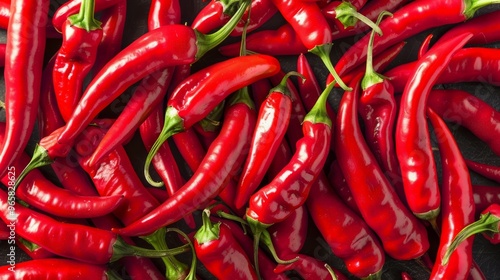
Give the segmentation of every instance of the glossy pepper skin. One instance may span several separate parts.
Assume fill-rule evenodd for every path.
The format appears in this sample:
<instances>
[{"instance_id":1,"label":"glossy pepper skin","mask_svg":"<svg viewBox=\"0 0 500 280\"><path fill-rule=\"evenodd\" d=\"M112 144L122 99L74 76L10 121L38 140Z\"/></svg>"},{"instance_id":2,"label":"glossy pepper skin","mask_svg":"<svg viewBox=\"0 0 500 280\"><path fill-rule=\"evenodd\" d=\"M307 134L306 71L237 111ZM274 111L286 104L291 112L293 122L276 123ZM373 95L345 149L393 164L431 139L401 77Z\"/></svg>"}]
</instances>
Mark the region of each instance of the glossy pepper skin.
<instances>
[{"instance_id":1,"label":"glossy pepper skin","mask_svg":"<svg viewBox=\"0 0 500 280\"><path fill-rule=\"evenodd\" d=\"M408 207L419 218L432 221L436 218L440 210L440 197L436 167L430 142L430 137L426 120L425 106L428 96L440 73L444 70L454 53L462 47L470 37L470 33L455 38L440 45L436 45L426 53L424 57L420 58L414 72L404 90L397 118L395 137L396 150Z\"/></svg>"},{"instance_id":2,"label":"glossy pepper skin","mask_svg":"<svg viewBox=\"0 0 500 280\"><path fill-rule=\"evenodd\" d=\"M165 121L163 129L147 156L144 171L146 179L151 185L159 185L152 181L149 175L149 165L152 157L160 146L172 135L186 130L204 118L230 94L238 90L247 86L256 81L276 74L280 69L279 61L273 57L265 55L256 54L254 55L242 56L229 59L209 66L191 75L175 88L171 94L167 103L167 108L165 114Z\"/></svg>"},{"instance_id":3,"label":"glossy pepper skin","mask_svg":"<svg viewBox=\"0 0 500 280\"><path fill-rule=\"evenodd\" d=\"M438 84L465 82L477 82L488 83L496 86L500 85L500 77L499 73L500 69L499 57L500 53L500 49L479 47L467 47L456 52L443 72L438 78L436 82ZM384 73L392 82L395 92L398 93L403 91L417 62L416 61L397 66ZM481 65L481 67L476 67L476 65Z\"/></svg>"},{"instance_id":4,"label":"glossy pepper skin","mask_svg":"<svg viewBox=\"0 0 500 280\"><path fill-rule=\"evenodd\" d=\"M447 89L449 90L433 90L430 94L427 103L434 111L446 121L450 121L466 128L482 141L488 145L495 154L500 155L500 144L498 138L500 135L500 112L486 102L468 92L461 90Z\"/></svg>"},{"instance_id":5,"label":"glossy pepper skin","mask_svg":"<svg viewBox=\"0 0 500 280\"><path fill-rule=\"evenodd\" d=\"M30 1L12 0L10 14L11 14L7 34L4 74L5 82L5 96L6 132L3 145L0 151L0 176L6 173L8 165L13 163L26 146L35 125L39 102L43 60L46 41L45 36L46 32L44 24L47 20L50 1L46 0L40 1L36 0Z\"/></svg>"},{"instance_id":6,"label":"glossy pepper skin","mask_svg":"<svg viewBox=\"0 0 500 280\"><path fill-rule=\"evenodd\" d=\"M212 223L209 218L210 212L204 211L202 215L203 225L194 236L194 245L196 256L210 272L218 279L242 279L240 280L258 279L257 274L254 269L250 260L241 246L233 235L230 229L218 223Z\"/></svg>"},{"instance_id":7,"label":"glossy pepper skin","mask_svg":"<svg viewBox=\"0 0 500 280\"><path fill-rule=\"evenodd\" d=\"M34 168L49 164L57 157L67 155L76 138L97 115L126 89L147 75L170 66L190 64L196 61L209 50L222 42L229 34L241 17L250 2L245 0L239 8L235 15L223 28L212 34L206 35L197 32L191 28L184 25L167 25L148 32L130 44L105 65L89 84L84 93L71 118L61 130L40 140L39 144L35 149L33 159L18 178L18 183L22 180L24 175ZM158 61L158 57L163 58ZM55 137L56 141L52 141Z\"/></svg>"},{"instance_id":8,"label":"glossy pepper skin","mask_svg":"<svg viewBox=\"0 0 500 280\"><path fill-rule=\"evenodd\" d=\"M108 270L104 265L95 265L78 262L73 260L56 258L45 258L47 259L32 260L24 261L16 264L14 272L9 269L10 265L0 266L0 278L5 280L26 279L78 279L84 277L90 279L107 279L111 280L116 279L120 279L116 272Z\"/></svg>"},{"instance_id":9,"label":"glossy pepper skin","mask_svg":"<svg viewBox=\"0 0 500 280\"><path fill-rule=\"evenodd\" d=\"M15 204L15 210L12 209L12 204L6 191L0 191L0 218L6 223L11 223L13 219L17 218L16 223L16 233L25 239L38 245L59 256L68 258L82 262L92 264L98 264L102 265L119 259L122 257L136 254L154 256L163 256L168 254L147 250L137 247L130 246L126 244L116 235L110 231L100 229L83 225L59 222L50 217L38 212L34 211L19 204ZM184 251L184 249L175 251L176 252Z\"/></svg>"},{"instance_id":10,"label":"glossy pepper skin","mask_svg":"<svg viewBox=\"0 0 500 280\"><path fill-rule=\"evenodd\" d=\"M62 31L62 27L69 16L76 14L79 10L81 5L82 0L72 0L66 2L60 6L58 8L54 13L52 17L52 24L57 31ZM95 12L99 12L118 4L124 0L95 0Z\"/></svg>"},{"instance_id":11,"label":"glossy pepper skin","mask_svg":"<svg viewBox=\"0 0 500 280\"><path fill-rule=\"evenodd\" d=\"M279 264L274 271L279 272L293 270L297 272L305 279L329 280L333 279L338 280L346 280L348 279L341 271L331 268L332 272L328 271L326 263L307 255L302 254L298 254L298 259L291 264L285 265Z\"/></svg>"},{"instance_id":12,"label":"glossy pepper skin","mask_svg":"<svg viewBox=\"0 0 500 280\"><path fill-rule=\"evenodd\" d=\"M335 142L335 150L339 164L362 216L366 222L381 239L385 252L396 260L408 260L417 258L423 255L429 248L429 242L425 228L400 200L367 145L358 122L358 105L360 86L359 88L359 79L352 92L345 92L342 97L336 121Z\"/></svg>"},{"instance_id":13,"label":"glossy pepper skin","mask_svg":"<svg viewBox=\"0 0 500 280\"><path fill-rule=\"evenodd\" d=\"M53 71L54 90L60 113L65 121L69 120L82 94L84 80L86 76L90 71L96 59L98 47L103 35L101 23L94 18L94 0L82 0L80 11L76 14L69 17L63 25L63 39L62 44L56 56Z\"/></svg>"},{"instance_id":14,"label":"glossy pepper skin","mask_svg":"<svg viewBox=\"0 0 500 280\"><path fill-rule=\"evenodd\" d=\"M476 162L471 160L466 160L466 163L469 168L470 169L475 172L489 179L493 180L497 182L500 182L500 167L487 164L483 163Z\"/></svg>"},{"instance_id":15,"label":"glossy pepper skin","mask_svg":"<svg viewBox=\"0 0 500 280\"><path fill-rule=\"evenodd\" d=\"M288 127L292 110L292 102L289 91L286 85L286 81L289 77L287 74L281 84L271 90L265 100L261 105L258 113L256 127L253 133L249 152L242 170L237 187L237 193L235 205L238 208L242 208L247 202L252 193L257 189L263 178L281 142L284 138Z\"/></svg>"},{"instance_id":16,"label":"glossy pepper skin","mask_svg":"<svg viewBox=\"0 0 500 280\"><path fill-rule=\"evenodd\" d=\"M307 208L312 220L320 232L321 235L329 246L334 254L343 260L348 271L357 277L371 279L379 279L385 260L385 254L382 246L379 240L375 234L361 217L349 208L345 203L334 191L328 182L325 175L323 173L311 188L311 191L306 203ZM350 234L337 234L341 231ZM362 243L362 247L357 245Z\"/></svg>"},{"instance_id":17,"label":"glossy pepper skin","mask_svg":"<svg viewBox=\"0 0 500 280\"><path fill-rule=\"evenodd\" d=\"M442 196L442 221L440 231L441 236L436 261L431 273L430 279L448 279L452 278L461 279L466 279L470 272L470 266L472 266L472 249L473 239L469 239L461 244L450 257L449 262L443 263L443 257L456 234L465 226L474 221L475 207L471 180L466 165L459 148L446 124L432 109L428 109L427 114L431 122L434 129L441 157L443 178L441 190Z\"/></svg>"},{"instance_id":18,"label":"glossy pepper skin","mask_svg":"<svg viewBox=\"0 0 500 280\"><path fill-rule=\"evenodd\" d=\"M119 146L109 153L99 164L92 166L88 165L89 155L95 148L99 141L103 137L105 129L95 126L86 129L75 145L79 163L93 181L95 188L101 196L117 195L118 194L124 196L125 202L113 212L124 225L129 225L157 207L160 203L146 189L135 170L129 156L123 146Z\"/></svg>"},{"instance_id":19,"label":"glossy pepper skin","mask_svg":"<svg viewBox=\"0 0 500 280\"><path fill-rule=\"evenodd\" d=\"M151 212L132 224L124 228L113 230L122 235L132 236L143 235L151 232L158 228L171 224L207 204L221 192L235 167L234 164L240 160L241 154L247 154L249 147L249 143L255 124L256 114L248 97L244 97L241 101L236 101L227 109L221 131L208 150L200 165L190 179L172 196ZM228 142L232 145L232 149L227 149Z\"/></svg>"},{"instance_id":20,"label":"glossy pepper skin","mask_svg":"<svg viewBox=\"0 0 500 280\"><path fill-rule=\"evenodd\" d=\"M384 35L376 38L375 37L373 53L376 54L394 44L402 41L422 31L435 27L461 22L472 17L479 8L498 2L496 0L486 1L440 0L426 0L424 1L414 1L405 5L394 12L393 16L387 18L381 22L380 27ZM335 68L340 75L344 74L365 61L367 50L367 43L369 39L369 34L367 34L347 50L338 61Z\"/></svg>"}]
</instances>

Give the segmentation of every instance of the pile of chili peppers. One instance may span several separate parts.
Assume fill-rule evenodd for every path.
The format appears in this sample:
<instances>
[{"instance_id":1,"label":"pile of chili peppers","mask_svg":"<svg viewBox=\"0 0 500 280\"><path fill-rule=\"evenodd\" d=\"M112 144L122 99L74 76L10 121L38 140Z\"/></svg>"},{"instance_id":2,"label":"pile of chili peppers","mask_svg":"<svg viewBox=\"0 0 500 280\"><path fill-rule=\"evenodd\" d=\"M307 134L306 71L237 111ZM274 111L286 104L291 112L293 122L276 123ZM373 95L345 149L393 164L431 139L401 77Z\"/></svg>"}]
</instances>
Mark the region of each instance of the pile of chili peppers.
<instances>
[{"instance_id":1,"label":"pile of chili peppers","mask_svg":"<svg viewBox=\"0 0 500 280\"><path fill-rule=\"evenodd\" d=\"M500 0L340 0L161 0L139 1L113 0L0 0L0 23L5 41L0 44L0 65L4 72L0 132L0 260L0 279L193 279L495 279L499 272L498 222L500 199L500 109L498 99L500 80Z\"/></svg>"}]
</instances>

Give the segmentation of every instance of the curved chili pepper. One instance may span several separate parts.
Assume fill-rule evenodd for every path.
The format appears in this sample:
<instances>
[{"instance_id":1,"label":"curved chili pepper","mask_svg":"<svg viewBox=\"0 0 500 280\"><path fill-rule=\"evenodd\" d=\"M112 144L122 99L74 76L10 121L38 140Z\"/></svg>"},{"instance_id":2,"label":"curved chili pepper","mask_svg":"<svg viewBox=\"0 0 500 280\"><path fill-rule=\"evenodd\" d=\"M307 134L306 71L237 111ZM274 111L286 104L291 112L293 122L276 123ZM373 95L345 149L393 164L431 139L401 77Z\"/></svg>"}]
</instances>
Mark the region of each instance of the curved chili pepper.
<instances>
[{"instance_id":1,"label":"curved chili pepper","mask_svg":"<svg viewBox=\"0 0 500 280\"><path fill-rule=\"evenodd\" d=\"M474 95L462 90L446 89L448 90L433 90L429 96L427 103L432 109L446 121L450 121L466 128L490 147L495 154L500 155L500 144L498 138L500 135L500 112L489 104ZM500 175L500 168L498 172Z\"/></svg>"},{"instance_id":2,"label":"curved chili pepper","mask_svg":"<svg viewBox=\"0 0 500 280\"><path fill-rule=\"evenodd\" d=\"M463 242L469 243L469 238L476 234L482 233L482 234L487 240L493 244L500 244L500 234L498 234L500 231L500 204L492 204L482 212L479 219L465 226L454 238L448 248L443 258L442 262L446 264L451 256L453 255L454 251L460 247Z\"/></svg>"},{"instance_id":3,"label":"curved chili pepper","mask_svg":"<svg viewBox=\"0 0 500 280\"><path fill-rule=\"evenodd\" d=\"M97 55L92 68L91 71L92 76L100 71L104 66L107 63L121 50L122 46L123 32L125 27L125 23L127 11L127 2L123 0L108 8L104 9L101 13L100 19L102 23L101 26L103 35L101 41L98 46Z\"/></svg>"},{"instance_id":4,"label":"curved chili pepper","mask_svg":"<svg viewBox=\"0 0 500 280\"><path fill-rule=\"evenodd\" d=\"M258 55L241 56L222 61L207 67L193 74L182 82L172 93L168 101L165 116L165 123L162 131L148 154L144 168L145 177L151 185L157 185L149 176L149 168L150 162L157 150L170 136L187 128L191 127L197 122L202 119L231 93L237 90L245 87L257 80L268 77L277 73L280 69L279 61L274 56ZM206 94L208 90L214 94Z\"/></svg>"},{"instance_id":5,"label":"curved chili pepper","mask_svg":"<svg viewBox=\"0 0 500 280\"><path fill-rule=\"evenodd\" d=\"M466 163L469 169L489 179L493 180L497 182L500 182L500 167L487 164L483 163L481 163L466 159Z\"/></svg>"},{"instance_id":6,"label":"curved chili pepper","mask_svg":"<svg viewBox=\"0 0 500 280\"><path fill-rule=\"evenodd\" d=\"M203 224L194 236L194 244L196 256L207 269L218 279L239 279L243 280L252 279L258 279L257 274L249 258L230 230L219 223L212 223L210 220L210 210L204 210L202 216Z\"/></svg>"},{"instance_id":7,"label":"curved chili pepper","mask_svg":"<svg viewBox=\"0 0 500 280\"><path fill-rule=\"evenodd\" d=\"M222 28L217 32L207 35L199 33L189 27L182 25L167 25L148 32L134 41L113 58L97 75L89 84L71 118L61 131L40 140L39 144L35 149L33 159L18 178L19 182L24 175L32 169L49 164L53 159L67 154L76 138L104 107L108 105L127 88L147 75L171 66L193 63L198 60L201 56L224 40L236 24L246 8L249 4L249 0L244 0L234 17ZM57 141L49 141L55 137ZM144 57L144 53L149 54ZM158 61L158 57L163 58Z\"/></svg>"},{"instance_id":8,"label":"curved chili pepper","mask_svg":"<svg viewBox=\"0 0 500 280\"><path fill-rule=\"evenodd\" d=\"M71 0L59 6L52 16L52 24L57 31L61 31L64 23L68 17L79 12L82 0ZM99 12L116 5L117 5L124 0L95 0L95 12Z\"/></svg>"},{"instance_id":9,"label":"curved chili pepper","mask_svg":"<svg viewBox=\"0 0 500 280\"><path fill-rule=\"evenodd\" d=\"M18 263L17 262L14 270L10 270L10 265L5 265L0 267L0 278L7 280L24 279L76 279L84 275L90 279L106 279L113 280L122 278L114 271L110 270L105 266L88 264L66 259L54 258L46 258L48 259L29 260Z\"/></svg>"},{"instance_id":10,"label":"curved chili pepper","mask_svg":"<svg viewBox=\"0 0 500 280\"><path fill-rule=\"evenodd\" d=\"M275 252L271 241L267 242L269 238L269 233L266 229L272 225L285 219L299 207L305 203L312 185L321 172L327 157L330 144L331 134L331 122L326 111L326 103L330 92L333 87L333 82L323 91L315 106L305 117L302 125L303 137L296 143L296 151L286 166L265 186L251 196L246 213L246 219L254 236L254 247L257 248L259 244L261 236L271 250ZM275 260L279 263L284 262L275 256ZM254 261L257 267L258 261L255 254Z\"/></svg>"},{"instance_id":11,"label":"curved chili pepper","mask_svg":"<svg viewBox=\"0 0 500 280\"><path fill-rule=\"evenodd\" d=\"M88 127L75 145L75 149L79 157L78 159L83 169L87 172L94 184L96 189L101 196L106 196L119 194L124 196L126 200L114 213L124 225L128 225L134 222L156 208L160 203L148 192L135 171L131 161L123 146L119 146L112 151L98 164L90 167L87 163L91 154L104 134L103 128L95 127Z\"/></svg>"},{"instance_id":12,"label":"curved chili pepper","mask_svg":"<svg viewBox=\"0 0 500 280\"><path fill-rule=\"evenodd\" d=\"M54 90L59 110L64 120L68 121L76 107L83 91L83 85L85 77L90 71L96 59L98 47L103 35L101 23L94 18L94 0L83 0L78 14L70 15L63 25L63 42L56 56L53 71Z\"/></svg>"},{"instance_id":13,"label":"curved chili pepper","mask_svg":"<svg viewBox=\"0 0 500 280\"><path fill-rule=\"evenodd\" d=\"M417 217L433 222L440 212L440 196L436 168L430 141L429 133L425 115L425 105L432 87L440 73L444 70L454 53L462 47L470 37L470 34L465 34L432 48L420 59L416 68L404 91L400 105L396 128L396 150L401 172L405 194L410 209Z\"/></svg>"},{"instance_id":14,"label":"curved chili pepper","mask_svg":"<svg viewBox=\"0 0 500 280\"><path fill-rule=\"evenodd\" d=\"M181 20L181 12L179 0L155 0L151 2L148 17L148 29L153 30L162 26L172 24L178 24Z\"/></svg>"},{"instance_id":15,"label":"curved chili pepper","mask_svg":"<svg viewBox=\"0 0 500 280\"><path fill-rule=\"evenodd\" d=\"M253 133L249 153L244 164L237 186L237 195L235 199L235 205L237 209L241 208L245 205L252 194L257 188L261 182L278 148L286 133L292 110L292 101L286 82L290 76L297 73L291 72L286 74L278 86L271 89L265 101L261 105L258 113L256 127Z\"/></svg>"},{"instance_id":16,"label":"curved chili pepper","mask_svg":"<svg viewBox=\"0 0 500 280\"><path fill-rule=\"evenodd\" d=\"M384 35L375 38L374 42L373 53L376 54L394 44L430 28L461 22L472 17L477 10L483 7L497 2L497 0L490 0L486 1L480 0L465 1L461 0L427 0L423 1L416 1L409 3L395 11L392 17L387 18L381 22L380 27ZM356 66L363 63L366 57L369 35L367 34L348 49L344 53L338 61L335 68L341 76Z\"/></svg>"},{"instance_id":17,"label":"curved chili pepper","mask_svg":"<svg viewBox=\"0 0 500 280\"><path fill-rule=\"evenodd\" d=\"M268 230L275 249L278 256L282 259L289 258L291 255L299 253L306 241L308 229L308 213L305 205L298 208L288 217L284 220L269 227Z\"/></svg>"},{"instance_id":18,"label":"curved chili pepper","mask_svg":"<svg viewBox=\"0 0 500 280\"><path fill-rule=\"evenodd\" d=\"M0 150L0 176L4 175L8 167L22 152L27 144L35 124L38 108L41 82L43 59L46 41L44 23L46 23L50 0L30 1L12 0L9 24L7 31L7 37L4 73L5 85L5 109L6 131L3 145Z\"/></svg>"},{"instance_id":19,"label":"curved chili pepper","mask_svg":"<svg viewBox=\"0 0 500 280\"><path fill-rule=\"evenodd\" d=\"M375 234L368 226L365 221L348 207L344 202L334 191L329 184L323 173L312 187L306 203L308 211L321 235L336 256L343 260L348 271L357 277L365 279L379 279L385 262L385 254L379 240ZM347 234L337 234L343 232Z\"/></svg>"},{"instance_id":20,"label":"curved chili pepper","mask_svg":"<svg viewBox=\"0 0 500 280\"><path fill-rule=\"evenodd\" d=\"M395 99L392 83L374 70L371 48L375 34L372 32L369 44L366 67L365 73L361 81L362 93L359 102L359 112L363 121L366 141L377 160L381 168L388 178L399 196L403 202L405 198L401 177L399 164L395 149L394 137L393 137L396 121L398 106ZM377 21L379 25L382 17L389 14L382 12Z\"/></svg>"},{"instance_id":21,"label":"curved chili pepper","mask_svg":"<svg viewBox=\"0 0 500 280\"><path fill-rule=\"evenodd\" d=\"M198 209L215 197L224 187L235 166L233 165L240 160L243 153L245 156L248 151L250 138L254 128L256 116L251 101L248 96L242 95L235 100L226 111L224 122L222 126L220 134L210 147L205 156L202 162L188 182L185 184L167 200L154 210L139 220L130 225L120 229L114 229L114 231L122 235L133 236L146 234L166 225L171 224ZM226 149L228 143L232 144L232 149Z\"/></svg>"},{"instance_id":22,"label":"curved chili pepper","mask_svg":"<svg viewBox=\"0 0 500 280\"><path fill-rule=\"evenodd\" d=\"M499 60L500 50L495 48L475 47L467 47L456 52L443 72L438 78L436 83L441 84L463 82L477 82L488 83L496 86L500 85L500 77L499 73L500 65ZM415 66L416 61L396 66L383 74L390 79L393 85L395 92L401 92L404 88ZM481 67L476 67L476 65L481 65Z\"/></svg>"},{"instance_id":23,"label":"curved chili pepper","mask_svg":"<svg viewBox=\"0 0 500 280\"><path fill-rule=\"evenodd\" d=\"M304 45L293 28L290 24L285 24L274 30L266 30L258 31L248 35L246 38L246 46L247 50L259 53L271 55L296 55L307 52L309 50ZM222 55L230 57L238 56L241 46L240 42L224 45L219 48L219 51ZM267 42L264 44L261 42Z\"/></svg>"},{"instance_id":24,"label":"curved chili pepper","mask_svg":"<svg viewBox=\"0 0 500 280\"><path fill-rule=\"evenodd\" d=\"M275 270L277 272L281 272L291 270L295 270L305 279L330 280L332 279L337 280L347 280L348 278L340 271L332 268L328 269L327 264L312 257L302 254L297 254L298 257L296 261L290 264L285 265L279 263Z\"/></svg>"},{"instance_id":25,"label":"curved chili pepper","mask_svg":"<svg viewBox=\"0 0 500 280\"><path fill-rule=\"evenodd\" d=\"M365 140L358 122L358 99L360 89L358 81L352 92L345 92L341 100L336 123L335 140L337 160L339 164L362 216L366 222L380 238L386 252L396 260L408 260L418 258L424 254L429 247L429 242L425 228L403 204L388 181L369 148Z\"/></svg>"},{"instance_id":26,"label":"curved chili pepper","mask_svg":"<svg viewBox=\"0 0 500 280\"><path fill-rule=\"evenodd\" d=\"M150 250L126 244L123 240L113 233L109 231L82 225L59 222L43 214L34 211L19 204L15 204L15 211L13 211L6 192L0 191L0 218L7 223L11 223L15 218L16 232L20 236L40 246L57 255L87 263L94 264L105 264L119 259L125 256L130 256L134 255L152 257L160 257L185 252L187 247L180 247L166 251L158 251Z\"/></svg>"},{"instance_id":27,"label":"curved chili pepper","mask_svg":"<svg viewBox=\"0 0 500 280\"><path fill-rule=\"evenodd\" d=\"M285 0L272 0L285 20L291 25L308 51L318 56L335 79L338 84L345 90L349 90L349 88L341 79L334 68L330 59L330 54L332 43L332 39L331 30L319 7L315 3L309 2L303 2L299 0L283 1Z\"/></svg>"},{"instance_id":28,"label":"curved chili pepper","mask_svg":"<svg viewBox=\"0 0 500 280\"><path fill-rule=\"evenodd\" d=\"M428 109L427 114L431 122L435 132L440 153L442 165L443 181L441 189L442 203L442 220L439 247L436 261L431 273L430 279L447 279L451 278L466 279L470 272L470 266L472 266L472 239L468 239L466 243L461 244L460 249L451 254L449 261L444 261L443 258L453 239L460 230L468 224L474 221L475 208L471 180L465 163L460 150L446 124L432 109Z\"/></svg>"}]
</instances>

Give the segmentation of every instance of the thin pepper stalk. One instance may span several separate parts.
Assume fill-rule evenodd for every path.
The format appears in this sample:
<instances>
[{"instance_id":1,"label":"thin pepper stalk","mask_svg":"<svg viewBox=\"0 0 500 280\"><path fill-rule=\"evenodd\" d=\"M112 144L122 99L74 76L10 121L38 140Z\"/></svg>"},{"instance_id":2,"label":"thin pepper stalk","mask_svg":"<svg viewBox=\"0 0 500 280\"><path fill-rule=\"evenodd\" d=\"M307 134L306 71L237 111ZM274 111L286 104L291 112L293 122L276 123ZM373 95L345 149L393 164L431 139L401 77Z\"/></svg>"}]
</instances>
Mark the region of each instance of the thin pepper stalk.
<instances>
[{"instance_id":1,"label":"thin pepper stalk","mask_svg":"<svg viewBox=\"0 0 500 280\"><path fill-rule=\"evenodd\" d=\"M169 225L179 220L183 217L207 205L222 191L235 168L240 162L241 156L247 154L250 140L255 124L255 113L253 107L253 102L248 95L239 90L239 94L234 95L225 113L224 121L218 137L212 144L193 176L172 196L155 209L134 223L123 228L113 229L113 231L122 235L131 236L148 234L160 227ZM227 142L232 144L231 149L227 149Z\"/></svg>"},{"instance_id":2,"label":"thin pepper stalk","mask_svg":"<svg viewBox=\"0 0 500 280\"><path fill-rule=\"evenodd\" d=\"M168 280L173 280L186 279L189 273L189 268L183 263L178 260L173 256L162 257L162 260L165 265L166 270L165 275ZM167 230L163 227L149 235L139 237L146 241L154 247L154 249L162 251L163 250L167 250L169 249L166 243L166 236Z\"/></svg>"},{"instance_id":3,"label":"thin pepper stalk","mask_svg":"<svg viewBox=\"0 0 500 280\"><path fill-rule=\"evenodd\" d=\"M500 204L492 204L482 212L479 219L469 224L462 229L455 237L452 241L445 254L442 260L442 263L445 264L449 261L452 254L460 245L472 236L476 234L482 233L484 237L488 240L493 244L500 244Z\"/></svg>"},{"instance_id":4,"label":"thin pepper stalk","mask_svg":"<svg viewBox=\"0 0 500 280\"><path fill-rule=\"evenodd\" d=\"M7 32L4 74L5 82L5 108L6 130L5 139L0 151L0 176L4 175L9 166L25 148L33 130L38 110L38 105L40 93L43 59L46 41L45 34L45 25L48 13L50 0L34 0L30 1L12 0L10 11L11 15Z\"/></svg>"},{"instance_id":5,"label":"thin pepper stalk","mask_svg":"<svg viewBox=\"0 0 500 280\"><path fill-rule=\"evenodd\" d=\"M277 256L269 236L268 227L287 218L293 211L305 203L312 185L322 169L327 157L330 144L332 122L329 118L327 113L326 106L329 94L335 83L330 83L322 93L313 109L304 117L303 128L304 137L297 142L297 150L290 161L272 181L257 192L250 199L249 206L246 212L246 219L254 236L254 245L256 249L259 245L261 239L274 255L275 259L278 263L287 263L287 261L280 260ZM257 256L254 256L255 267L259 266Z\"/></svg>"},{"instance_id":6,"label":"thin pepper stalk","mask_svg":"<svg viewBox=\"0 0 500 280\"><path fill-rule=\"evenodd\" d=\"M68 1L60 6L58 8L54 13L52 17L52 24L56 30L60 32L62 31L62 27L67 18L72 15L77 14L80 8L82 0L76 0L74 1ZM95 13L100 12L108 8L118 4L124 0L95 0Z\"/></svg>"},{"instance_id":7,"label":"thin pepper stalk","mask_svg":"<svg viewBox=\"0 0 500 280\"><path fill-rule=\"evenodd\" d=\"M147 75L170 66L183 65L193 63L211 49L218 45L226 38L237 23L246 9L249 5L250 0L244 0L235 15L224 27L211 34L202 34L184 25L168 25L149 31L137 39L119 53L110 61L104 67L89 84L71 118L61 131L57 131L41 140L35 148L32 160L16 180L21 181L27 172L35 168L50 164L54 158L67 155L78 136L97 115L126 89ZM20 73L19 77L26 77ZM54 138L58 141L49 141ZM158 61L158 57L163 58ZM135 75L130 75L131 71ZM19 145L20 141L15 144Z\"/></svg>"},{"instance_id":8,"label":"thin pepper stalk","mask_svg":"<svg viewBox=\"0 0 500 280\"><path fill-rule=\"evenodd\" d=\"M56 56L53 71L53 76L54 90L59 110L64 120L68 122L82 94L84 80L92 68L97 56L97 51L103 35L103 31L101 27L101 22L95 19L94 14L94 0L82 0L81 8L78 14L69 16L63 27L63 42Z\"/></svg>"},{"instance_id":9,"label":"thin pepper stalk","mask_svg":"<svg viewBox=\"0 0 500 280\"><path fill-rule=\"evenodd\" d=\"M448 279L452 278L461 279L466 279L470 272L470 268L472 265L472 252L473 238L471 238L461 244L450 257L450 262L443 262L443 259L453 239L460 231L466 225L474 221L475 207L471 180L461 152L451 132L448 128L446 124L432 109L428 109L427 114L434 128L442 163L442 185L441 189L442 199L442 218L439 247L435 264L431 272L430 279Z\"/></svg>"}]
</instances>

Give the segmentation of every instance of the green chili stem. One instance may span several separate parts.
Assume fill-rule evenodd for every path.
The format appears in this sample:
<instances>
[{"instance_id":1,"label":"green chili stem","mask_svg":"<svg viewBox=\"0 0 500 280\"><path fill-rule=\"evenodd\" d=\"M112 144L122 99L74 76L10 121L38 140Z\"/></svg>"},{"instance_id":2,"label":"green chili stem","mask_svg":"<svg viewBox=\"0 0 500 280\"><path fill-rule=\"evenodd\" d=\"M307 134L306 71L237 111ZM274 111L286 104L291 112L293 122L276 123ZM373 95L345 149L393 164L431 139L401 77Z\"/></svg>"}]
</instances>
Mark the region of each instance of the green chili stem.
<instances>
[{"instance_id":1,"label":"green chili stem","mask_svg":"<svg viewBox=\"0 0 500 280\"><path fill-rule=\"evenodd\" d=\"M35 147L32 158L28 164L17 177L16 180L14 187L14 192L18 187L22 181L27 175L29 172L39 167L50 165L54 160L49 157L48 152L46 149L41 146L37 144Z\"/></svg>"},{"instance_id":2,"label":"green chili stem","mask_svg":"<svg viewBox=\"0 0 500 280\"><path fill-rule=\"evenodd\" d=\"M315 54L321 59L328 70L340 87L346 91L351 91L352 89L353 88L347 86L342 80L334 68L330 58L330 54L332 46L331 42L330 44L326 44L317 46L310 50L310 52Z\"/></svg>"},{"instance_id":3,"label":"green chili stem","mask_svg":"<svg viewBox=\"0 0 500 280\"><path fill-rule=\"evenodd\" d=\"M82 0L79 12L80 13L69 16L68 19L72 25L86 30L87 31L95 30L97 29L101 29L101 22L96 19L94 14L95 6L95 0Z\"/></svg>"}]
</instances>

